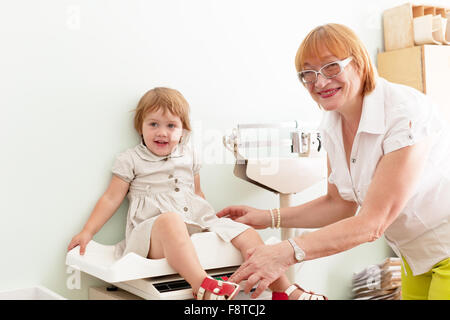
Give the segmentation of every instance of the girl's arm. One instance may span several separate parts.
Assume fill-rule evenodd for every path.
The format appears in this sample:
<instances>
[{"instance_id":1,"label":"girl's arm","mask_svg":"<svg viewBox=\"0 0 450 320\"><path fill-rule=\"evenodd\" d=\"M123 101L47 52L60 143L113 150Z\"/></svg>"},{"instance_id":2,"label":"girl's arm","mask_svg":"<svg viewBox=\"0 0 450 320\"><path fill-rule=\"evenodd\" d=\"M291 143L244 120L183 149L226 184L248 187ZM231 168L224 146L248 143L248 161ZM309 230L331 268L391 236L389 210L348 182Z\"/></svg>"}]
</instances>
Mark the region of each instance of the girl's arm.
<instances>
[{"instance_id":1,"label":"girl's arm","mask_svg":"<svg viewBox=\"0 0 450 320\"><path fill-rule=\"evenodd\" d=\"M95 235L101 228L113 215L120 205L124 199L128 191L129 187L129 183L128 183L114 175L113 175L109 185L105 192L98 201L91 214L83 229Z\"/></svg>"},{"instance_id":2,"label":"girl's arm","mask_svg":"<svg viewBox=\"0 0 450 320\"><path fill-rule=\"evenodd\" d=\"M196 194L201 197L205 199L206 199L201 189L200 180L200 175L198 174L197 173L194 177L195 194Z\"/></svg>"},{"instance_id":3,"label":"girl's arm","mask_svg":"<svg viewBox=\"0 0 450 320\"><path fill-rule=\"evenodd\" d=\"M112 216L121 204L129 189L129 183L128 183L114 175L113 176L107 189L97 202L88 220L79 234L74 237L68 247L68 251L80 244L80 254L84 254L84 251L87 244L92 238Z\"/></svg>"}]
</instances>

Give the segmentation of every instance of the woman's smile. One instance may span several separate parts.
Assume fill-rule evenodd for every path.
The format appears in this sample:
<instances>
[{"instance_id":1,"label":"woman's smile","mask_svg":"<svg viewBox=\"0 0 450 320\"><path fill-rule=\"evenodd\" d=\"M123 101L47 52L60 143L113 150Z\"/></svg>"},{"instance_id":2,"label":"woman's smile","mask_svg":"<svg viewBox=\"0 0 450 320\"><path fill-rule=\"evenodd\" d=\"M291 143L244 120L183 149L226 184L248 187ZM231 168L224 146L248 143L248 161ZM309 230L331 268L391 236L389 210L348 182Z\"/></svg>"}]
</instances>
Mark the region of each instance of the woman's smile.
<instances>
[{"instance_id":1,"label":"woman's smile","mask_svg":"<svg viewBox=\"0 0 450 320\"><path fill-rule=\"evenodd\" d=\"M337 88L335 88L323 90L317 92L319 96L323 99L331 98L332 97L342 89L339 87Z\"/></svg>"}]
</instances>

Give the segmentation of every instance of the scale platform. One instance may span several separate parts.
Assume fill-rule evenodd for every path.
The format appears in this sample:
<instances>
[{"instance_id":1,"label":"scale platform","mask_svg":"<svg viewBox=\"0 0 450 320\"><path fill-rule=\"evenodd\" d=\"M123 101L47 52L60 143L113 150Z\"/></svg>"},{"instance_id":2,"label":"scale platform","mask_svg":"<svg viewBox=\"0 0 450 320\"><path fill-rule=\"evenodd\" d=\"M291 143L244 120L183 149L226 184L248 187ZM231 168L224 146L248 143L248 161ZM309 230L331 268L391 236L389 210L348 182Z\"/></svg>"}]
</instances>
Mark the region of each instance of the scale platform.
<instances>
[{"instance_id":1,"label":"scale platform","mask_svg":"<svg viewBox=\"0 0 450 320\"><path fill-rule=\"evenodd\" d=\"M144 299L170 300L179 299L193 299L192 291L189 285L168 263L166 259L148 259L131 252L118 259L114 256L115 245L103 245L91 240L88 244L84 256L79 255L79 245L66 254L66 264L74 269L79 270L129 292ZM241 254L233 245L222 240L213 232L194 233L191 238L198 255L201 264L208 274L213 277L230 276L240 266L243 261ZM237 298L245 298L242 291ZM240 288L245 288L245 282L242 282ZM267 297L266 293L263 297Z\"/></svg>"}]
</instances>

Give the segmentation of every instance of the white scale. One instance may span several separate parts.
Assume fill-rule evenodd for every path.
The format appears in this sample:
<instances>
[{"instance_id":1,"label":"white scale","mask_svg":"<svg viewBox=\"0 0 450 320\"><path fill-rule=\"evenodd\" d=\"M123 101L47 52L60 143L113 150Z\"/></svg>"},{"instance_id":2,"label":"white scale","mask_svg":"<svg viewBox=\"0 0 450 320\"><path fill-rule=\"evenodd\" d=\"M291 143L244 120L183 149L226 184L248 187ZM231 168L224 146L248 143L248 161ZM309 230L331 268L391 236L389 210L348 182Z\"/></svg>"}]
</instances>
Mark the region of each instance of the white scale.
<instances>
[{"instance_id":1,"label":"white scale","mask_svg":"<svg viewBox=\"0 0 450 320\"><path fill-rule=\"evenodd\" d=\"M114 255L115 245L102 245L92 240L88 243L84 256L79 255L79 245L66 254L66 264L75 269L84 272L144 299L153 300L193 299L192 291L189 285L168 263L166 259L148 259L133 253L129 253L117 260ZM231 276L243 261L241 254L233 245L222 240L213 232L194 233L191 238L202 266L211 277ZM236 299L250 298L242 291ZM277 240L273 238L266 243L271 243ZM241 289L245 287L245 281L241 285ZM261 297L268 297L269 292Z\"/></svg>"},{"instance_id":2,"label":"white scale","mask_svg":"<svg viewBox=\"0 0 450 320\"><path fill-rule=\"evenodd\" d=\"M223 141L226 148L233 152L236 158L234 172L236 176L267 190L280 194L280 207L291 206L291 195L309 187L326 177L326 157L324 151L320 150L320 135L314 132L298 129L297 122L280 124L240 125L233 132L231 136L225 136ZM88 243L84 256L79 255L79 245L66 254L66 265L100 279L144 299L193 299L192 291L189 285L168 263L166 259L148 259L131 252L117 260L114 255L115 245L102 245L92 240ZM231 243L224 242L213 232L194 233L191 237L201 264L208 274L213 277L230 276L239 266L243 261L241 254ZM243 141L240 131L256 128L286 128L294 129L290 134L290 138L282 141ZM249 158L242 154L241 149L269 147L273 144L289 146L291 152L299 155L294 157L258 158ZM281 236L283 240L294 236L294 230L287 229L282 231ZM267 172L268 163L277 165L277 170L271 174ZM251 299L242 290L235 299ZM271 293L267 290L258 299L270 299ZM294 282L294 271L291 267L287 275ZM281 240L271 237L266 243L274 243ZM242 282L241 289L245 288L245 282Z\"/></svg>"}]
</instances>

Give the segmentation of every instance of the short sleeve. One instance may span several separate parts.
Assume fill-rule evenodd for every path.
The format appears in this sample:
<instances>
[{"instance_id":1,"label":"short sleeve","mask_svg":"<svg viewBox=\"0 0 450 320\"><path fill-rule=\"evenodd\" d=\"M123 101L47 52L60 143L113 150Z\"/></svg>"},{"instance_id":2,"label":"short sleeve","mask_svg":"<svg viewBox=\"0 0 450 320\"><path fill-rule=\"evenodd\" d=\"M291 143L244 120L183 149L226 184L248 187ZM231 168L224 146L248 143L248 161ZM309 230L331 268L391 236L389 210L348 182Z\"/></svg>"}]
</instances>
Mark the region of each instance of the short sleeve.
<instances>
[{"instance_id":1,"label":"short sleeve","mask_svg":"<svg viewBox=\"0 0 450 320\"><path fill-rule=\"evenodd\" d=\"M134 178L135 177L134 170L134 164L133 160L131 156L128 152L124 152L120 154L119 154L116 158L112 168L112 173L120 178L126 182L130 183Z\"/></svg>"},{"instance_id":2,"label":"short sleeve","mask_svg":"<svg viewBox=\"0 0 450 320\"><path fill-rule=\"evenodd\" d=\"M328 177L327 181L328 181L329 184L336 184L335 179L335 174L333 170Z\"/></svg>"},{"instance_id":3,"label":"short sleeve","mask_svg":"<svg viewBox=\"0 0 450 320\"><path fill-rule=\"evenodd\" d=\"M428 101L429 100L424 98L417 101L413 101L408 104L404 104L396 108L391 110L391 114L388 115L387 119L387 130L383 144L384 155L404 147L413 145L438 132L441 128L442 124L437 113L437 107Z\"/></svg>"},{"instance_id":4,"label":"short sleeve","mask_svg":"<svg viewBox=\"0 0 450 320\"><path fill-rule=\"evenodd\" d=\"M201 158L199 153L197 149L195 148L192 149L193 155L193 167L192 165L193 174L194 176L198 174L199 174L201 167Z\"/></svg>"}]
</instances>

